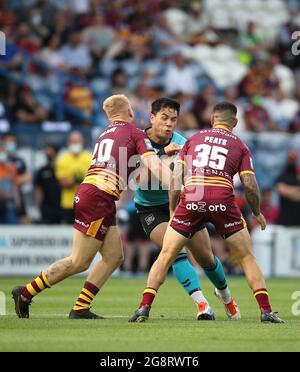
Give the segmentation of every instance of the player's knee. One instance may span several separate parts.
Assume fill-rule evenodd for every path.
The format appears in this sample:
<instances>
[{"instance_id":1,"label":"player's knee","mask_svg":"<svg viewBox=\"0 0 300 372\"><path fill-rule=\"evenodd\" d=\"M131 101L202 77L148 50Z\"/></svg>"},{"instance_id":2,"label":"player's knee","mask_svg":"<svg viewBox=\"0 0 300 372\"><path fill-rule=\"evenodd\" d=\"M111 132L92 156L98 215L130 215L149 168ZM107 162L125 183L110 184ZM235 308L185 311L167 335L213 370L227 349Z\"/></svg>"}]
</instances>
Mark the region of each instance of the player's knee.
<instances>
[{"instance_id":1,"label":"player's knee","mask_svg":"<svg viewBox=\"0 0 300 372\"><path fill-rule=\"evenodd\" d=\"M124 261L124 257L123 253L121 253L114 258L114 263L116 267L118 267L122 265Z\"/></svg>"},{"instance_id":2,"label":"player's knee","mask_svg":"<svg viewBox=\"0 0 300 372\"><path fill-rule=\"evenodd\" d=\"M91 263L85 260L79 260L75 258L75 259L72 260L73 265L72 266L74 273L80 273L85 271L89 268L90 264Z\"/></svg>"},{"instance_id":3,"label":"player's knee","mask_svg":"<svg viewBox=\"0 0 300 372\"><path fill-rule=\"evenodd\" d=\"M124 261L124 257L123 252L118 252L113 255L107 256L102 256L102 260L104 261L111 266L115 268L119 267Z\"/></svg>"}]
</instances>

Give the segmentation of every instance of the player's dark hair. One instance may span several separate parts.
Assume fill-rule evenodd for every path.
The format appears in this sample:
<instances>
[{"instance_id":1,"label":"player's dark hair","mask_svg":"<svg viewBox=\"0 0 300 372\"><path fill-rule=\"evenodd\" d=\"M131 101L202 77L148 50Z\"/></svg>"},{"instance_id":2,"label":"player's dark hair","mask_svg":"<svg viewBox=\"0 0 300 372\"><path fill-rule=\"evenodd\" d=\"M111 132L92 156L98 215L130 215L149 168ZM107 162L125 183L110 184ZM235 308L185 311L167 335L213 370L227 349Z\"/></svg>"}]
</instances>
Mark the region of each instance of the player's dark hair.
<instances>
[{"instance_id":1,"label":"player's dark hair","mask_svg":"<svg viewBox=\"0 0 300 372\"><path fill-rule=\"evenodd\" d=\"M213 109L213 113L220 112L228 111L232 112L236 117L237 111L237 107L233 104L231 102L223 101L225 102L221 102L215 105Z\"/></svg>"},{"instance_id":2,"label":"player's dark hair","mask_svg":"<svg viewBox=\"0 0 300 372\"><path fill-rule=\"evenodd\" d=\"M160 111L165 108L170 108L177 111L178 116L180 112L180 103L173 99L165 97L155 100L151 105L151 112L154 116L155 115Z\"/></svg>"}]
</instances>

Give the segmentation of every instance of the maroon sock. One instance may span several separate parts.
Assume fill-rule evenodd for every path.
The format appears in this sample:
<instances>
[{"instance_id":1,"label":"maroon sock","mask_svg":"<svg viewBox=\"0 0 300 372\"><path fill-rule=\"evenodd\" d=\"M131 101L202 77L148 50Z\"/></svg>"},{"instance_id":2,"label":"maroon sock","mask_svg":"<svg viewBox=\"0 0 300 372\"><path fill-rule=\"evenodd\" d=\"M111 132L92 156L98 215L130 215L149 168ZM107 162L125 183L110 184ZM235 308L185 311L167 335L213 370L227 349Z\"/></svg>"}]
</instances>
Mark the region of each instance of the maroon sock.
<instances>
[{"instance_id":1,"label":"maroon sock","mask_svg":"<svg viewBox=\"0 0 300 372\"><path fill-rule=\"evenodd\" d=\"M144 291L143 294L142 300L139 307L140 307L144 306L151 307L153 301L157 293L157 291L155 289L147 287Z\"/></svg>"},{"instance_id":2,"label":"maroon sock","mask_svg":"<svg viewBox=\"0 0 300 372\"><path fill-rule=\"evenodd\" d=\"M254 295L259 306L261 310L261 311L265 311L272 312L272 309L269 300L267 289L263 288L255 291L254 290Z\"/></svg>"}]
</instances>

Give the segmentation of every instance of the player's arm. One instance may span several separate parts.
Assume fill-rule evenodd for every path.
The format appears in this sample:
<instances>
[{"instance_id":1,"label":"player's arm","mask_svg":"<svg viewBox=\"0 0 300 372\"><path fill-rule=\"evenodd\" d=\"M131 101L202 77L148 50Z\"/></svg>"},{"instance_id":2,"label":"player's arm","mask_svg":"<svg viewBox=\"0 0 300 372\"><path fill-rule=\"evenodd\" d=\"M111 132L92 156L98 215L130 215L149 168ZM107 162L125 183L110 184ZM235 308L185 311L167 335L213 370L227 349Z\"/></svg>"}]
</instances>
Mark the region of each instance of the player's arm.
<instances>
[{"instance_id":1,"label":"player's arm","mask_svg":"<svg viewBox=\"0 0 300 372\"><path fill-rule=\"evenodd\" d=\"M164 189L169 189L170 186L171 172L170 168L163 163L155 153L154 153L147 156L142 156L141 159L142 162L145 167L150 170L150 171L159 181L159 182Z\"/></svg>"},{"instance_id":2,"label":"player's arm","mask_svg":"<svg viewBox=\"0 0 300 372\"><path fill-rule=\"evenodd\" d=\"M279 182L276 187L279 194L281 196L297 202L300 201L300 187L296 186L292 186L288 185L283 182Z\"/></svg>"},{"instance_id":3,"label":"player's arm","mask_svg":"<svg viewBox=\"0 0 300 372\"><path fill-rule=\"evenodd\" d=\"M265 230L266 226L266 221L263 215L261 214L260 209L260 192L258 184L256 178L255 174L252 172L246 172L240 176L241 180L242 183L244 187L245 195L247 201L252 211L253 215L261 226L261 230Z\"/></svg>"},{"instance_id":4,"label":"player's arm","mask_svg":"<svg viewBox=\"0 0 300 372\"><path fill-rule=\"evenodd\" d=\"M180 161L176 163L171 179L171 182L169 194L169 202L170 216L172 217L177 206L182 187L183 183L184 171L184 163Z\"/></svg>"}]
</instances>

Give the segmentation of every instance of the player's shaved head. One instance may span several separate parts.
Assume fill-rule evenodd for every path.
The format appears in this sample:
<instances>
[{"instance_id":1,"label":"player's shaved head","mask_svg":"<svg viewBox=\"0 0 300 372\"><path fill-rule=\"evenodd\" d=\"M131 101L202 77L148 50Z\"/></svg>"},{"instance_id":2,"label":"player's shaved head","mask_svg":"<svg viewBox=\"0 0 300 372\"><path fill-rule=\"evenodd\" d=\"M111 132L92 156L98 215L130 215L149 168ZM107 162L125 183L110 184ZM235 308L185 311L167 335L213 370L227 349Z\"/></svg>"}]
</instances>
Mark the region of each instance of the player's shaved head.
<instances>
[{"instance_id":1,"label":"player's shaved head","mask_svg":"<svg viewBox=\"0 0 300 372\"><path fill-rule=\"evenodd\" d=\"M236 126L237 122L237 117L236 119L237 111L237 107L233 104L229 102L220 102L214 106L212 118L212 124L214 125L219 124L227 126L232 128Z\"/></svg>"},{"instance_id":2,"label":"player's shaved head","mask_svg":"<svg viewBox=\"0 0 300 372\"><path fill-rule=\"evenodd\" d=\"M131 106L128 98L124 95L115 95L108 97L103 103L103 109L110 120L114 120L119 119L127 121L130 119L132 120L133 118L133 114Z\"/></svg>"}]
</instances>

